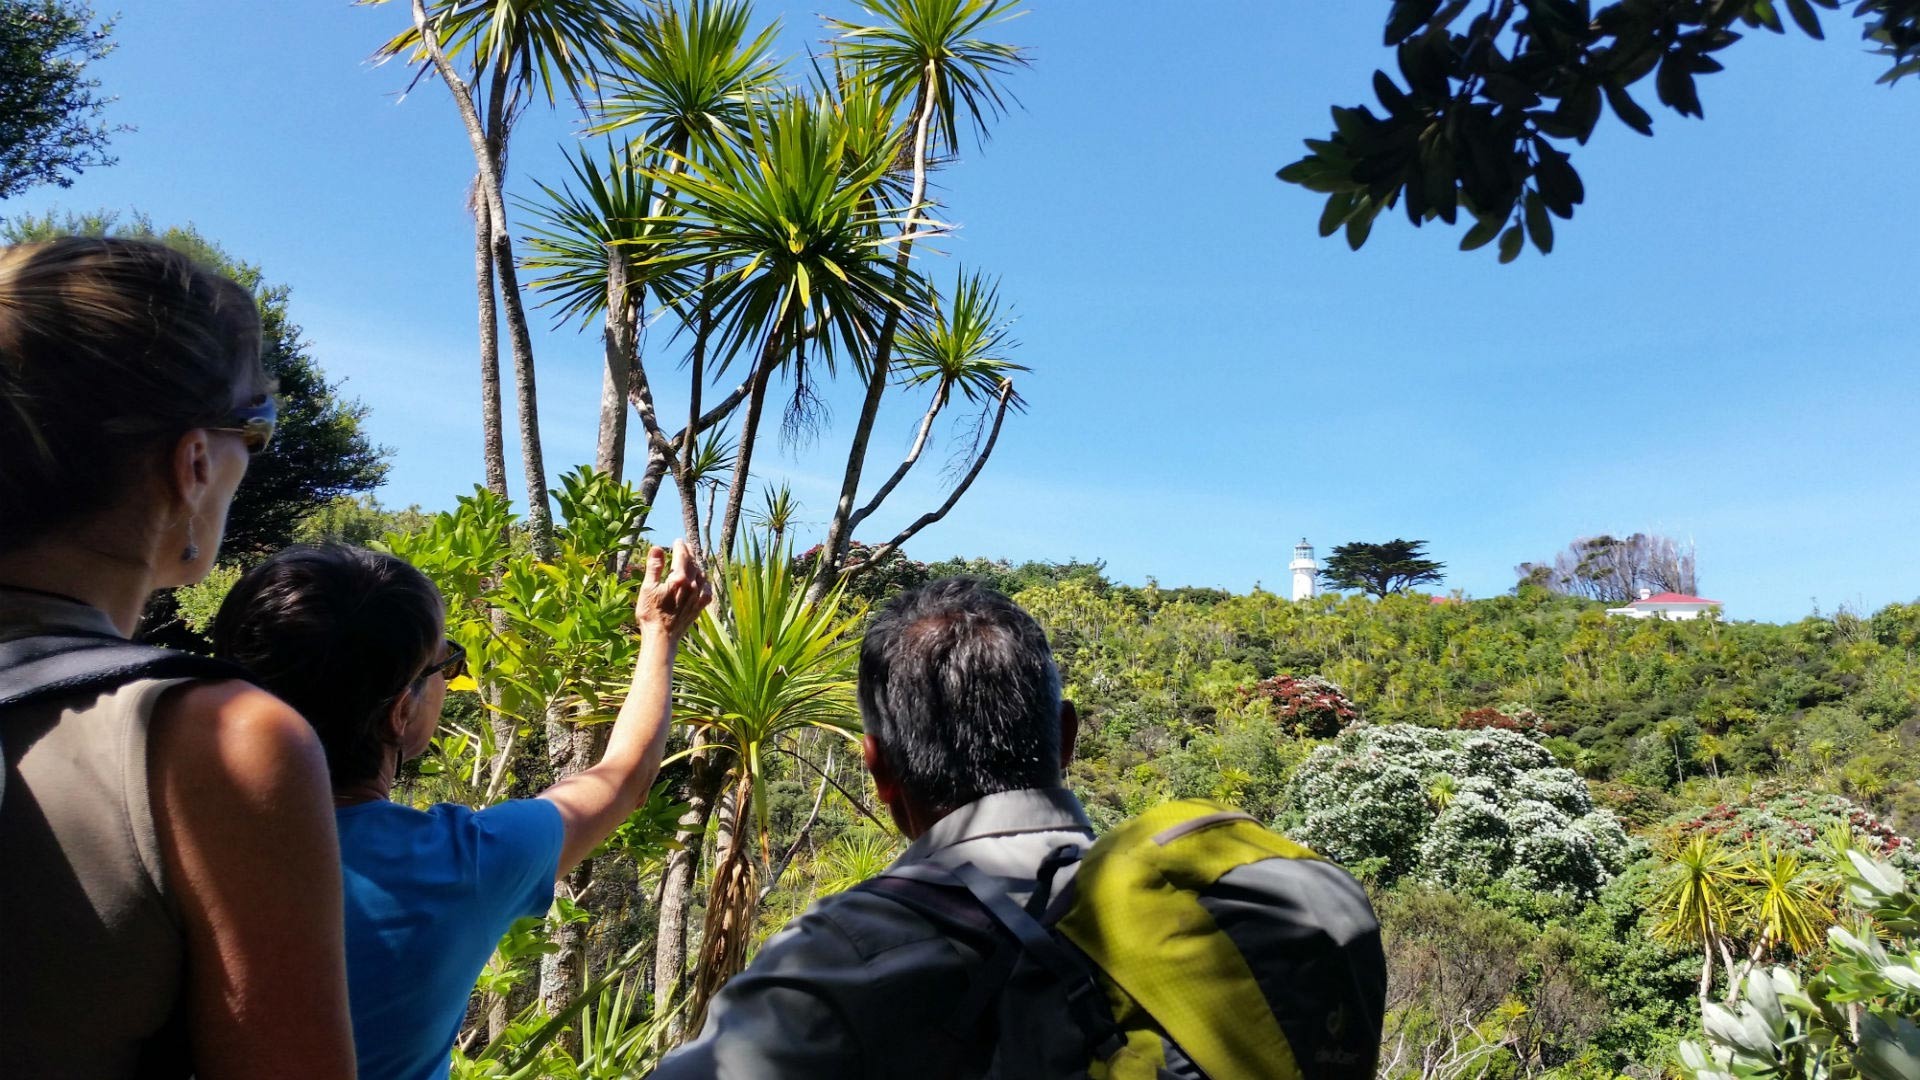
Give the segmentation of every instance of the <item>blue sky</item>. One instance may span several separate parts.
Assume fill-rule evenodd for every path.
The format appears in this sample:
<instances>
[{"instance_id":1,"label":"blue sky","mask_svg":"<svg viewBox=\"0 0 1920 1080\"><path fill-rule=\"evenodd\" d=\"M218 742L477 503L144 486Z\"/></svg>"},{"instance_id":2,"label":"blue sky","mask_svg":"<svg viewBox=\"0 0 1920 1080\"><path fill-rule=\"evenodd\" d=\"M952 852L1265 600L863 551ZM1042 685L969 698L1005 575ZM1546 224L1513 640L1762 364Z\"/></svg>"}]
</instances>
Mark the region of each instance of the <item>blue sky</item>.
<instances>
[{"instance_id":1,"label":"blue sky","mask_svg":"<svg viewBox=\"0 0 1920 1080\"><path fill-rule=\"evenodd\" d=\"M1012 421L988 470L953 514L908 545L914 557L1103 558L1120 581L1282 588L1292 542L1422 537L1448 566L1447 585L1484 597L1510 588L1516 562L1545 558L1577 535L1655 529L1697 542L1703 593L1727 601L1730 617L1777 620L1920 597L1920 434L1911 420L1920 385L1909 321L1920 214L1910 195L1920 164L1920 83L1885 89L1847 21L1828 13L1829 42L1757 34L1727 52L1728 72L1702 80L1706 122L1656 113L1656 138L1643 139L1610 120L1576 159L1589 195L1552 254L1501 268L1487 251L1462 255L1443 231L1384 219L1360 254L1314 233L1319 199L1272 177L1328 126L1328 105L1368 101L1385 4L1216 0L1197 6L1054 0L1005 29L1035 60L1012 84L1022 105L939 179L946 216L963 224L927 268L944 278L955 263L995 271L1016 311L1031 412ZM371 408L371 433L395 452L384 502L442 507L481 478L470 225L462 204L473 161L444 87L426 83L400 101L406 71L364 63L374 46L406 22L405 5L152 0L125 6L116 54L98 68L123 123L118 166L0 203L0 213L137 208L163 225L188 222L293 289L292 308L324 368ZM599 343L562 328L538 338L544 449L554 471L593 456ZM829 514L854 402L832 394L835 418L812 443L765 454L756 466L791 483L815 531ZM511 188L560 178L570 119L537 114L516 136ZM865 539L880 538L942 498L940 470L931 468L898 491ZM842 0L760 6L784 21L789 56L820 39L815 12L849 13ZM876 468L906 449L919 406L897 397L876 434Z\"/></svg>"}]
</instances>

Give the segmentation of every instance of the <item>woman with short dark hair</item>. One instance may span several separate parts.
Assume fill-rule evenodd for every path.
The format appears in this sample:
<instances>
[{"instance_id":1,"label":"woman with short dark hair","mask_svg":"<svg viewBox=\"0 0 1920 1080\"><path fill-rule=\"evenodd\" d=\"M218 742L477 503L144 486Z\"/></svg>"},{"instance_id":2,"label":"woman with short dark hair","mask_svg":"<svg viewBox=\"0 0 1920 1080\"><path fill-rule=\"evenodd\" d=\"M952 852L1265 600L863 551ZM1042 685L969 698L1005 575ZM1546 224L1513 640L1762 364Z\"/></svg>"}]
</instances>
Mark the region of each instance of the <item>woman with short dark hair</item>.
<instances>
[{"instance_id":1,"label":"woman with short dark hair","mask_svg":"<svg viewBox=\"0 0 1920 1080\"><path fill-rule=\"evenodd\" d=\"M642 641L630 693L613 725L602 761L528 799L512 800L479 810L445 802L420 810L388 801L399 764L426 751L437 726L449 680L462 671L465 654L445 636L443 600L425 575L395 556L340 546L290 549L244 575L223 603L214 625L215 649L301 710L324 745L333 787L345 884L348 979L360 1078L367 1080L443 1079L473 986L499 938L516 918L545 914L556 882L603 842L641 802L658 772L670 715L670 675L677 644L712 597L706 579L684 544L678 544L672 574L663 578L665 549L649 550L635 612Z\"/></svg>"},{"instance_id":2,"label":"woman with short dark hair","mask_svg":"<svg viewBox=\"0 0 1920 1080\"><path fill-rule=\"evenodd\" d=\"M0 1016L0 1074L40 1078L342 1078L354 1073L343 964L338 859L321 748L310 727L280 699L240 679L151 677L158 670L183 671L182 656L127 643L152 592L201 580L215 561L235 488L271 438L276 409L260 359L261 327L252 296L233 282L156 243L74 238L0 249L0 646L9 658L0 673L0 738ZM140 658L127 669L63 670L86 653Z\"/></svg>"}]
</instances>

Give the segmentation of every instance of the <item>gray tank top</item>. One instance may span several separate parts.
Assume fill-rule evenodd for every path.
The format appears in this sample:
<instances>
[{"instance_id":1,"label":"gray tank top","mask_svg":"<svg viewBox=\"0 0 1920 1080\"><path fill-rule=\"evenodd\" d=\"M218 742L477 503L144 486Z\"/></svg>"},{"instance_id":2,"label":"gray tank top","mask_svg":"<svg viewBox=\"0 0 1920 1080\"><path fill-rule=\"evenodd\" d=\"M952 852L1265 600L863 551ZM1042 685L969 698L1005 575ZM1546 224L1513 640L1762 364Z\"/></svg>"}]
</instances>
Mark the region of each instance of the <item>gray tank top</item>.
<instances>
[{"instance_id":1,"label":"gray tank top","mask_svg":"<svg viewBox=\"0 0 1920 1080\"><path fill-rule=\"evenodd\" d=\"M0 808L0 1017L0 1076L21 1080L176 1078L190 1075L183 1018L184 930L167 885L148 791L148 720L158 699L183 680L143 680L113 691L20 706L0 715L0 739L7 776ZM0 589L0 641L59 628L115 633L104 613L83 604Z\"/></svg>"}]
</instances>

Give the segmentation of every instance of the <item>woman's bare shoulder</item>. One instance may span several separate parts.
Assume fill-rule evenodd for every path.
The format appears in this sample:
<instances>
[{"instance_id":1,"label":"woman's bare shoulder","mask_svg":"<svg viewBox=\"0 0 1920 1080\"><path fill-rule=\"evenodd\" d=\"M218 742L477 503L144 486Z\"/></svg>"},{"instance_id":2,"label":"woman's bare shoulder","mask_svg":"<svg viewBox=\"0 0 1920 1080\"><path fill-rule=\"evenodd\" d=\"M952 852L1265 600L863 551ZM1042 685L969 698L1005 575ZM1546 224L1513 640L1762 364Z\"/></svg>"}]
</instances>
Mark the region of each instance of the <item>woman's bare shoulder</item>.
<instances>
[{"instance_id":1,"label":"woman's bare shoulder","mask_svg":"<svg viewBox=\"0 0 1920 1080\"><path fill-rule=\"evenodd\" d=\"M269 692L239 679L189 682L172 689L156 704L151 725L151 750L155 769L175 771L184 778L219 780L266 795L284 789L289 782L302 786L314 773L325 774L325 759L316 733L294 709Z\"/></svg>"}]
</instances>

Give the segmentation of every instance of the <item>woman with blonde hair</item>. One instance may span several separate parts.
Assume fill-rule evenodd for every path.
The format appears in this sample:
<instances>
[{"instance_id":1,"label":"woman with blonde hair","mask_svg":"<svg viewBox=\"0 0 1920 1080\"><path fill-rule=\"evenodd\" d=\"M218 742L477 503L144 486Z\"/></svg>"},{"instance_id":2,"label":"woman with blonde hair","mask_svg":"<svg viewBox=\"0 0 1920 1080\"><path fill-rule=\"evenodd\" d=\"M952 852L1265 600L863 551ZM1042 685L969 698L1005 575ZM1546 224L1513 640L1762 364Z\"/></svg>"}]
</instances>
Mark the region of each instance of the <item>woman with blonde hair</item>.
<instances>
[{"instance_id":1,"label":"woman with blonde hair","mask_svg":"<svg viewBox=\"0 0 1920 1080\"><path fill-rule=\"evenodd\" d=\"M205 662L128 643L152 592L199 581L214 563L234 490L271 438L276 410L260 357L261 328L252 297L235 283L160 245L129 240L75 238L0 250L0 845L0 1075L27 1078L334 1078L354 1076L343 962L341 880L323 750L308 723L278 698Z\"/></svg>"}]
</instances>

